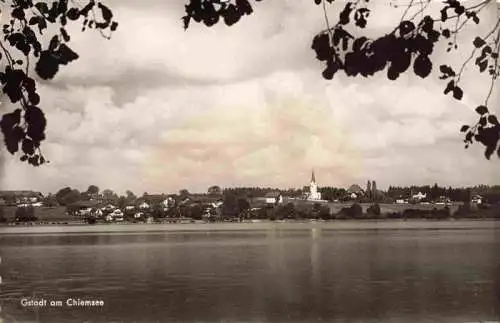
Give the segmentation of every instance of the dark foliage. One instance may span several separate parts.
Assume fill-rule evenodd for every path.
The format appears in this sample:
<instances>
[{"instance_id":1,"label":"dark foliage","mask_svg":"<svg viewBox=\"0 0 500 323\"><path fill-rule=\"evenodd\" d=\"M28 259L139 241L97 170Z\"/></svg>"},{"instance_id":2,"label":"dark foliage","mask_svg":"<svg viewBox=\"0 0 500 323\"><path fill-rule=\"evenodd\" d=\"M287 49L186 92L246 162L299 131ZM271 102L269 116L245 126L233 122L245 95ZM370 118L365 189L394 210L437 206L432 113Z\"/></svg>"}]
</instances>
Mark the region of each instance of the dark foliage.
<instances>
[{"instance_id":1,"label":"dark foliage","mask_svg":"<svg viewBox=\"0 0 500 323\"><path fill-rule=\"evenodd\" d=\"M66 0L38 1L15 0L10 3L3 1L0 8L3 14L10 14L10 23L3 25L2 31L4 36L0 44L0 56L6 69L0 73L0 81L3 93L9 98L12 103L17 103L22 107L4 114L0 122L0 129L3 133L5 146L10 154L20 153L20 160L34 166L38 166L48 162L42 153L41 144L45 137L47 122L45 115L40 107L41 99L36 86L36 79L49 80L55 77L60 68L78 59L78 55L68 45L71 38L67 30L67 25L71 22L82 21L82 31L89 29L98 29L103 36L109 38L104 32L110 33L117 29L118 23L112 20L113 16L112 11L102 3L89 0L77 3ZM34 60L36 78L28 75L31 60ZM49 36L50 42L46 44L41 43L42 35ZM51 32L51 25L57 26L58 33ZM21 53L24 59L13 59Z\"/></svg>"},{"instance_id":2,"label":"dark foliage","mask_svg":"<svg viewBox=\"0 0 500 323\"><path fill-rule=\"evenodd\" d=\"M381 215L381 209L379 204L377 203L372 205L367 209L367 213L378 216Z\"/></svg>"},{"instance_id":3,"label":"dark foliage","mask_svg":"<svg viewBox=\"0 0 500 323\"><path fill-rule=\"evenodd\" d=\"M370 10L367 6L370 0L348 0L340 14L337 23L331 26L327 14L327 3L333 4L336 0L314 0L315 4L323 6L327 28L314 36L311 47L316 54L316 58L326 65L321 75L326 79L330 80L340 71L351 77L369 77L386 70L388 80L397 80L401 74L406 73L411 69L413 73L421 78L427 78L435 68L431 58L437 42L446 41L448 45L447 52L458 49L457 36L465 25L469 23L480 24L478 13L494 0L489 0L471 4L465 1L453 0L444 1L438 17L423 14L432 1L411 1L398 25L390 32L377 38L372 39L365 36L354 36L359 30L367 27ZM500 18L492 31L484 36L477 36L471 44L473 51L458 72L448 65L440 65L441 80L446 80L444 94L450 94L457 100L462 100L464 92L460 84L460 79L466 66L474 57L479 73L488 73L492 80L489 93L484 104L478 108L481 119L473 126L464 125L461 130L465 135L466 148L475 141L485 146L484 156L489 159L496 152L500 159L500 127L497 117L487 111L488 101L496 80L500 73L500 67L498 62L500 43ZM243 16L254 12L249 0L224 1L218 0L190 0L185 7L184 28L188 28L190 21L201 22L210 27L222 20L230 26L239 21ZM410 17L406 15L411 7L418 8L418 12ZM349 30L355 29L356 33Z\"/></svg>"},{"instance_id":4,"label":"dark foliage","mask_svg":"<svg viewBox=\"0 0 500 323\"><path fill-rule=\"evenodd\" d=\"M67 187L60 190L56 193L55 198L58 204L64 206L66 206L82 200L82 196L79 191L75 189L71 189L70 187Z\"/></svg>"},{"instance_id":5,"label":"dark foliage","mask_svg":"<svg viewBox=\"0 0 500 323\"><path fill-rule=\"evenodd\" d=\"M6 217L5 216L5 207L2 205L0 205L0 223L6 223L7 221Z\"/></svg>"},{"instance_id":6,"label":"dark foliage","mask_svg":"<svg viewBox=\"0 0 500 323\"><path fill-rule=\"evenodd\" d=\"M89 186L86 192L90 194L95 194L99 193L99 188L95 185L89 185Z\"/></svg>"},{"instance_id":7,"label":"dark foliage","mask_svg":"<svg viewBox=\"0 0 500 323\"><path fill-rule=\"evenodd\" d=\"M357 204L359 203L354 203L349 207L345 207L341 209L340 213L341 217L354 218L361 218L363 215L363 211L361 205Z\"/></svg>"},{"instance_id":8,"label":"dark foliage","mask_svg":"<svg viewBox=\"0 0 500 323\"><path fill-rule=\"evenodd\" d=\"M35 216L34 209L31 205L27 207L19 207L16 209L15 216L15 221L18 222L32 222L37 220L37 217Z\"/></svg>"}]
</instances>

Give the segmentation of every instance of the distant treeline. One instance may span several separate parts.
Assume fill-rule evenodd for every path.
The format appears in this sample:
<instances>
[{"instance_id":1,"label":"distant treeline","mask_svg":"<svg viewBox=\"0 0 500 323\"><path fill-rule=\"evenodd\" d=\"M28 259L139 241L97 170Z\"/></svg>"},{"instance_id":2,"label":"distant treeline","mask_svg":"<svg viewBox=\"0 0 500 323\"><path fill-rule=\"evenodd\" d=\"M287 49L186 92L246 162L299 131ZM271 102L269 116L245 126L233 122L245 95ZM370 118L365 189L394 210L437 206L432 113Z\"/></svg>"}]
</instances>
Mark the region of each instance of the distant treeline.
<instances>
[{"instance_id":1,"label":"distant treeline","mask_svg":"<svg viewBox=\"0 0 500 323\"><path fill-rule=\"evenodd\" d=\"M492 186L482 185L471 187L454 188L450 187L443 187L436 184L432 185L399 187L401 186L389 186L388 191L378 190L376 194L372 196L364 196L359 198L360 202L367 202L371 201L383 203L392 203L396 198L403 197L407 198L419 192L423 193L427 195L427 200L433 201L442 196L446 197L453 201L465 202L469 202L473 195L479 194L487 201L494 204L500 202L500 185ZM294 197L299 197L308 192L309 188L305 186L301 189L286 189L250 187L244 187L226 188L222 191L224 195L230 194L243 198L250 198L263 196L270 192L280 192L283 196ZM324 200L334 201L335 200L344 201L349 200L346 189L334 187L321 187L317 190L321 193Z\"/></svg>"}]
</instances>

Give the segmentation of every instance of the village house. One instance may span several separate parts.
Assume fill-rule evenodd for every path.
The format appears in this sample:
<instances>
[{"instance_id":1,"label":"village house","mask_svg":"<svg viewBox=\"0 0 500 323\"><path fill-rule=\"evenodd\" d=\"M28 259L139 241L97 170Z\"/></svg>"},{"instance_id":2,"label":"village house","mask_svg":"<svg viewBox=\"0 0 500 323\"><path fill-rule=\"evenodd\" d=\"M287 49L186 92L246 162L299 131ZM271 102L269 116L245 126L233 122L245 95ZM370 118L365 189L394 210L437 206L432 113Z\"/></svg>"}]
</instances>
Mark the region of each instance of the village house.
<instances>
[{"instance_id":1,"label":"village house","mask_svg":"<svg viewBox=\"0 0 500 323\"><path fill-rule=\"evenodd\" d=\"M101 211L100 204L96 201L92 201L88 200L90 201L79 201L71 204L67 206L67 210L68 214L76 216L86 216L101 217L103 214L102 209Z\"/></svg>"},{"instance_id":2,"label":"village house","mask_svg":"<svg viewBox=\"0 0 500 323\"><path fill-rule=\"evenodd\" d=\"M149 204L146 202L142 202L139 206L138 205L139 209L144 210L146 210L150 208L150 204Z\"/></svg>"},{"instance_id":3,"label":"village house","mask_svg":"<svg viewBox=\"0 0 500 323\"><path fill-rule=\"evenodd\" d=\"M364 195L364 192L362 188L358 185L357 184L353 184L347 189L347 193L348 197L352 199L356 199Z\"/></svg>"},{"instance_id":4,"label":"village house","mask_svg":"<svg viewBox=\"0 0 500 323\"><path fill-rule=\"evenodd\" d=\"M419 192L416 194L412 195L412 199L418 202L419 202L427 198L427 194L421 193L423 192Z\"/></svg>"},{"instance_id":5,"label":"village house","mask_svg":"<svg viewBox=\"0 0 500 323\"><path fill-rule=\"evenodd\" d=\"M450 204L451 202L451 201L448 197L442 196L440 196L440 197L436 199L435 204L438 205L443 205Z\"/></svg>"},{"instance_id":6,"label":"village house","mask_svg":"<svg viewBox=\"0 0 500 323\"><path fill-rule=\"evenodd\" d=\"M401 196L399 197L397 197L395 201L396 204L408 204L408 199Z\"/></svg>"},{"instance_id":7,"label":"village house","mask_svg":"<svg viewBox=\"0 0 500 323\"><path fill-rule=\"evenodd\" d=\"M14 205L31 203L35 203L43 199L43 194L39 192L34 191L22 190L6 190L4 191L0 191L0 198L6 202L6 205Z\"/></svg>"},{"instance_id":8,"label":"village house","mask_svg":"<svg viewBox=\"0 0 500 323\"><path fill-rule=\"evenodd\" d=\"M283 197L279 191L273 191L266 193L265 196L264 196L266 204L270 204L268 205L275 204L282 204L283 202Z\"/></svg>"},{"instance_id":9,"label":"village house","mask_svg":"<svg viewBox=\"0 0 500 323\"><path fill-rule=\"evenodd\" d=\"M483 197L480 195L473 195L471 199L471 204L483 204Z\"/></svg>"}]
</instances>

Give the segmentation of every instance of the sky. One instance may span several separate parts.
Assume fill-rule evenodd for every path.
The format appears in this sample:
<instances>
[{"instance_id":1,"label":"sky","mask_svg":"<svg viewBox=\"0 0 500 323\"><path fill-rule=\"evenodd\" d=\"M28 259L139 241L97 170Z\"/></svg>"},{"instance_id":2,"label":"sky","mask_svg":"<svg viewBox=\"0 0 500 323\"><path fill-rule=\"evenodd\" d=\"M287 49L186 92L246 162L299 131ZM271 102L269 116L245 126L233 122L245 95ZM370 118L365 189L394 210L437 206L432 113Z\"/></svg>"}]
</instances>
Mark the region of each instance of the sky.
<instances>
[{"instance_id":1,"label":"sky","mask_svg":"<svg viewBox=\"0 0 500 323\"><path fill-rule=\"evenodd\" d=\"M353 184L365 185L368 180L376 180L379 188L385 189L390 185L429 185L464 186L480 184L500 184L500 162L496 157L486 161L479 143L465 151L460 126L478 120L474 108L483 102L488 90L489 80L469 67L463 79L464 99L459 102L443 94L445 83L439 80L437 71L425 81L410 73L390 82L383 73L367 79L347 77L339 73L331 82L321 77L323 67L310 48L312 37L325 27L322 9L310 0L261 1L255 4L255 13L233 26L218 25L211 28L194 24L185 32L182 27L184 0L107 1L120 25L111 40L104 39L96 32L80 32L78 25L71 28L71 45L81 58L65 68L51 82L40 82L41 104L48 118L47 139L43 144L44 153L51 163L36 169L7 154L2 146L3 175L0 180L0 189L28 189L54 193L66 186L82 190L92 185L122 193L129 189L137 193L172 193L184 189L194 192L205 192L212 184L224 187L247 186L298 188L308 184L313 168L319 186L347 187ZM481 13L481 25L467 27L459 38L462 51L449 56L440 51L435 55L436 63L444 61L457 67L469 53L473 36L484 34L492 28L498 14L494 4ZM376 35L386 32L400 19L401 11L378 1L369 22L369 33ZM500 91L495 90L492 96L493 110L499 113ZM335 21L339 7L339 2L329 12L330 20ZM3 98L1 110L11 111L13 107Z\"/></svg>"}]
</instances>

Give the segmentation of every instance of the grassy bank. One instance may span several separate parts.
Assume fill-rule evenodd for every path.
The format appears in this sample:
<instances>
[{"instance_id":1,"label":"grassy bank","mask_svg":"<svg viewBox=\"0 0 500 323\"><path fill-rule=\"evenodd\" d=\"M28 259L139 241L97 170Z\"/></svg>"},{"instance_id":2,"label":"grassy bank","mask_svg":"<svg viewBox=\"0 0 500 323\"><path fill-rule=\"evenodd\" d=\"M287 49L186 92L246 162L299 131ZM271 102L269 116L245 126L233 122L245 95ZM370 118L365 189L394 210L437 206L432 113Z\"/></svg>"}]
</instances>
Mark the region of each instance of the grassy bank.
<instances>
[{"instance_id":1,"label":"grassy bank","mask_svg":"<svg viewBox=\"0 0 500 323\"><path fill-rule=\"evenodd\" d=\"M445 208L445 205L423 204L384 204L379 204L380 208L382 214L401 213L408 209L415 210L430 211L435 208L439 210ZM336 203L330 202L328 204L331 213L335 214L339 212L344 208L350 207L355 203ZM452 203L450 207L450 213L453 214L458 210L461 203ZM363 213L367 213L369 207L374 204L370 203L359 203L363 210Z\"/></svg>"},{"instance_id":2,"label":"grassy bank","mask_svg":"<svg viewBox=\"0 0 500 323\"><path fill-rule=\"evenodd\" d=\"M34 215L37 219L38 222L72 222L80 220L72 216L66 215L66 207L62 206L56 207L34 207ZM4 215L8 222L13 222L15 219L15 215L17 207L15 206L4 206Z\"/></svg>"}]
</instances>

